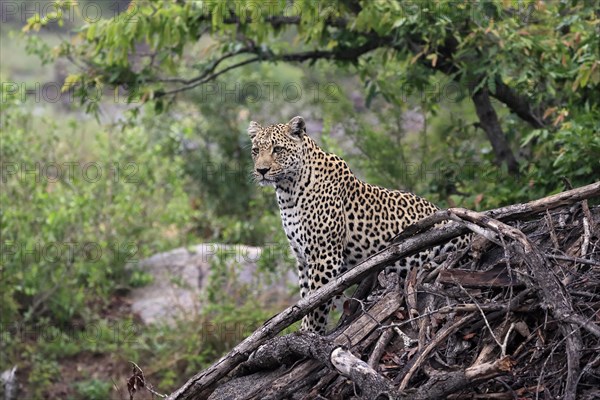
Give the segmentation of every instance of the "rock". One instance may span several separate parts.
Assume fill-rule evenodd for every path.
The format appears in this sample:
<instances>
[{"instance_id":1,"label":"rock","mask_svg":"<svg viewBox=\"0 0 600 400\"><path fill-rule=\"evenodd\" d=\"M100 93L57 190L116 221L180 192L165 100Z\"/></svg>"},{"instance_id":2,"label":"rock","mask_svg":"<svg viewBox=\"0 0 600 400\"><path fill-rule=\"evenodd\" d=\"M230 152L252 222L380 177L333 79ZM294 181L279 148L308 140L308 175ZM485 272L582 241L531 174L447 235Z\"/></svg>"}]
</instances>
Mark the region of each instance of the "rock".
<instances>
[{"instance_id":1,"label":"rock","mask_svg":"<svg viewBox=\"0 0 600 400\"><path fill-rule=\"evenodd\" d=\"M3 371L0 375L0 381L2 388L3 398L6 400L13 400L17 398L17 394L19 387L16 374L17 368L15 364L11 369Z\"/></svg>"},{"instance_id":2,"label":"rock","mask_svg":"<svg viewBox=\"0 0 600 400\"><path fill-rule=\"evenodd\" d=\"M285 302L291 304L292 296L289 288L297 286L297 276L290 268L280 265L274 266L283 272L278 278L267 283L266 274L258 270L258 263L261 258L268 257L273 259L262 260L271 265L287 253L287 247L273 246L262 248L239 245L229 245L214 243L207 243L185 248L179 248L152 256L127 267L150 273L154 278L152 284L132 290L129 296L132 304L132 311L139 316L145 324L158 323L172 323L177 319L196 316L201 309L202 294L209 281L211 265L222 260L227 263L227 267L231 274L235 285L246 285L257 292L256 296L265 295L265 302ZM230 282L222 289L234 292Z\"/></svg>"}]
</instances>

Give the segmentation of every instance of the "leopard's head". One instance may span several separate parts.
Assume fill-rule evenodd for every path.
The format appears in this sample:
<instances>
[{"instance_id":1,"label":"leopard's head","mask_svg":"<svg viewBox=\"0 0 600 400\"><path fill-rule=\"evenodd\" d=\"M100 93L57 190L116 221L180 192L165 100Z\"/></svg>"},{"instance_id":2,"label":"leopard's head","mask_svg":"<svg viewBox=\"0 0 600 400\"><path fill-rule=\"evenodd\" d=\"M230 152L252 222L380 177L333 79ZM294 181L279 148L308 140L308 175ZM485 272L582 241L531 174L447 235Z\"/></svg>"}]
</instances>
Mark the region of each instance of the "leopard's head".
<instances>
[{"instance_id":1,"label":"leopard's head","mask_svg":"<svg viewBox=\"0 0 600 400\"><path fill-rule=\"evenodd\" d=\"M253 176L261 186L270 185L274 186L284 180L293 180L298 173L302 166L303 142L303 137L306 133L306 126L302 117L296 116L286 124L276 124L263 127L253 120L250 124L247 132L252 140L252 156L254 163Z\"/></svg>"}]
</instances>

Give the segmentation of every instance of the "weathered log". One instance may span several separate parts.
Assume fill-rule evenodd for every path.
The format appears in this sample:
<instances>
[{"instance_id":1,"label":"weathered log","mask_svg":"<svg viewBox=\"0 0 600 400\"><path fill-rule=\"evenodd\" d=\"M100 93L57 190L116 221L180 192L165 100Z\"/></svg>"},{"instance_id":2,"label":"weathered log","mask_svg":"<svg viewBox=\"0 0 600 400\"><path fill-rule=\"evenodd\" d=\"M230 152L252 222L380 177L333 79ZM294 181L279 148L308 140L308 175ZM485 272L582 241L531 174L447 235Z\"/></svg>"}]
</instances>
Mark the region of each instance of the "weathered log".
<instances>
[{"instance_id":1,"label":"weathered log","mask_svg":"<svg viewBox=\"0 0 600 400\"><path fill-rule=\"evenodd\" d=\"M519 286L523 284L511 275L505 266L501 265L486 271L476 271L455 269L453 270L444 270L440 272L438 279L438 283L447 284L458 283L465 287L481 287L485 288L496 287L502 287Z\"/></svg>"},{"instance_id":2,"label":"weathered log","mask_svg":"<svg viewBox=\"0 0 600 400\"><path fill-rule=\"evenodd\" d=\"M420 235L388 248L373 256L354 268L348 271L266 322L255 332L239 344L230 352L206 370L194 376L184 385L168 397L173 400L195 399L207 397L214 389L212 385L249 357L253 351L287 327L347 288L363 279L368 275L382 270L386 264L457 236L467 231L459 225L449 225Z\"/></svg>"},{"instance_id":3,"label":"weathered log","mask_svg":"<svg viewBox=\"0 0 600 400\"><path fill-rule=\"evenodd\" d=\"M394 363L405 363L403 368L394 367L393 371L406 371L396 376L404 383L400 388L413 388L409 398L427 398L422 389L445 396L489 376L484 373L471 375L466 371L487 371L482 362L454 371L435 372L427 378L422 372L437 371L429 364L441 347L448 346L458 349L460 342L476 335L486 340L491 339L490 323L498 324L509 321L508 315L520 309L534 310L539 297L554 317L566 344L568 377L563 394L571 399L575 395L578 382L586 370L581 364L589 361L581 343L584 338L576 332L583 329L594 337L600 337L600 329L595 321L575 310L570 299L574 292L566 289L554 272L551 260L565 258L592 271L584 277L577 295L600 301L594 270L600 261L589 255L597 251L597 238L593 236L598 210L586 214L586 254L553 254L546 256L547 250L539 250L520 230L500 222L522 218L600 195L600 182L531 202L478 213L456 209L439 212L403 232L396 243L362 263L271 319L213 366L195 376L168 398L173 399L207 398L214 389L228 380L241 384L252 382L252 387L263 387L243 398L314 398L318 395L313 389L318 385L320 389L344 386L344 381L335 378L337 369L314 354L301 354L309 359L288 366L289 356L262 360L263 366L246 376L241 368L230 374L233 369L248 358L258 347L265 344L279 332L346 288L383 269L388 263L467 232L469 226L487 234L511 255L506 273L515 274L531 288L524 291L513 285L487 285L480 279L481 288L501 290L508 296L498 304L465 304L461 290L453 291L451 285L443 291L447 304L439 302L440 293L428 297L430 311L422 309L422 278L416 280L416 299L411 300L419 315L395 315L401 322L388 324L383 322L395 312L389 313L387 317L374 319L366 312L332 336L333 344L347 346L353 355L362 354L377 342L380 334L392 327L409 327L425 318L429 321L419 326L419 335L429 342L418 351L405 348L398 354L408 358L408 362L398 359ZM525 339L513 354L523 354L528 345L544 335L537 331L511 327L498 340L506 352L506 345L517 332ZM499 374L507 372L512 364L506 357L498 357L492 370ZM553 354L531 348L528 357L535 361ZM437 223L453 218L461 223L451 222L440 228L424 231ZM469 332L469 320L474 328L483 317L486 323ZM523 392L545 390L539 385L534 389L522 387ZM370 310L384 303L380 298ZM511 306L515 297L519 299L518 306ZM566 240L559 233L557 242ZM550 337L544 339L542 349L548 340L555 340ZM516 297L512 295L512 290L520 290ZM449 380L457 384L443 386ZM442 285L447 282L443 279L435 284ZM388 371L384 369L380 372L385 376ZM263 368L272 368L267 374ZM577 263L577 258L587 262ZM441 328L440 321L447 321ZM496 351L492 348L489 357Z\"/></svg>"},{"instance_id":4,"label":"weathered log","mask_svg":"<svg viewBox=\"0 0 600 400\"><path fill-rule=\"evenodd\" d=\"M514 364L510 357L504 357L493 362L475 365L464 370L436 375L431 378L428 383L419 388L414 398L431 399L439 399L446 398L448 393L453 393L458 390L481 380L488 379L510 372Z\"/></svg>"},{"instance_id":5,"label":"weathered log","mask_svg":"<svg viewBox=\"0 0 600 400\"><path fill-rule=\"evenodd\" d=\"M392 383L381 376L365 362L361 360L345 349L338 347L331 352L331 364L342 374L355 382L360 392L359 396L368 399L379 399L398 398L402 397Z\"/></svg>"}]
</instances>

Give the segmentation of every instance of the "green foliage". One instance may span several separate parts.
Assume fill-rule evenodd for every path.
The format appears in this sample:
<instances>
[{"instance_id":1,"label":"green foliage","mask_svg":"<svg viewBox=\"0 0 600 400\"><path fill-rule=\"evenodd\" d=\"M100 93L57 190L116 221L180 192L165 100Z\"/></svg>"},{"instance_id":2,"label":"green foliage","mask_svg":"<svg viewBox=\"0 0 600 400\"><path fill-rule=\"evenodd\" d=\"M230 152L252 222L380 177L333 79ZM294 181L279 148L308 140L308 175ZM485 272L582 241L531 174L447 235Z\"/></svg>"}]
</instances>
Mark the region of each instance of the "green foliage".
<instances>
[{"instance_id":1,"label":"green foliage","mask_svg":"<svg viewBox=\"0 0 600 400\"><path fill-rule=\"evenodd\" d=\"M213 322L219 325L238 324L245 329L244 334L249 334L263 321L272 316L272 311L265 307L264 299L261 299L261 294L264 290L268 281L268 272L258 270L257 275L253 277L253 283L243 283L239 281L239 271L248 255L241 247L233 247L233 251L218 251L215 258L211 264L209 282L205 290L205 298L202 302L205 306L205 315L214 317ZM271 266L278 261L273 254L264 254L260 257L269 259ZM286 271L278 271L279 275Z\"/></svg>"},{"instance_id":2,"label":"green foliage","mask_svg":"<svg viewBox=\"0 0 600 400\"><path fill-rule=\"evenodd\" d=\"M52 382L60 378L60 371L59 364L53 360L46 360L43 356L39 355L34 357L33 356L32 368L29 379L28 384L31 385L33 397L36 398L44 398L44 391L50 384Z\"/></svg>"},{"instance_id":3,"label":"green foliage","mask_svg":"<svg viewBox=\"0 0 600 400\"><path fill-rule=\"evenodd\" d=\"M590 182L590 177L600 177L600 131L597 124L600 119L600 109L595 112L583 115L561 125L557 131L553 132L547 129L534 130L523 140L523 146L527 146L532 141L536 141L540 151L535 155L538 159L531 167L531 178L547 187L557 186L561 178L566 178L576 187Z\"/></svg>"},{"instance_id":4,"label":"green foliage","mask_svg":"<svg viewBox=\"0 0 600 400\"><path fill-rule=\"evenodd\" d=\"M102 400L110 398L112 386L112 382L106 382L99 379L90 379L85 381L77 382L74 385L78 394L83 398L93 400Z\"/></svg>"},{"instance_id":5,"label":"green foliage","mask_svg":"<svg viewBox=\"0 0 600 400\"><path fill-rule=\"evenodd\" d=\"M338 58L375 39L377 49L339 64L350 66L365 84L366 104L376 116L378 124L357 115L354 128L342 113L356 114L351 105L338 96L339 104L322 104L327 127L343 121L360 152L347 154L357 160L365 176L375 183L431 192L446 205L454 202L451 197L457 195L459 202L476 205L459 192L495 192L496 185L470 184L462 178L447 183L461 173L431 162L446 161L438 152L454 153L459 164L475 164L487 174L503 175L502 169L487 151L482 129L472 129L475 119L472 108L459 107L466 116L463 132L452 131L474 145L464 155L459 148L448 148L453 140L444 132L428 128L417 138L403 131L399 120L409 104L417 104L432 125L436 125L436 115L445 107L468 102L473 91L486 88L494 97L507 86L544 115L545 129L533 128L513 111L495 104L512 151L524 154L520 169L530 180L513 175L508 197L498 194L495 201L479 200L477 206L516 200L556 190L560 185L557 175L564 175L575 182L588 183L596 176L595 160L583 155L591 163L577 167L568 153L583 143L591 144L590 152L595 151L593 116L598 114L600 75L600 36L596 34L598 18L593 2L582 1L558 2L464 2L427 0L419 2L365 2L353 7L342 1L310 2L256 4L252 2L136 2L119 16L83 25L76 41L59 45L52 54L85 60L93 70L67 78L67 85L93 110L88 91L127 84L131 89L127 94L128 101L153 101L157 112L164 112L171 104L169 94L199 87L191 96L203 116L199 125L186 124L182 137L207 139L214 147L205 146L191 155L187 170L209 194L204 205L215 217L237 214L249 201L264 204L244 175L250 160L242 155L248 140L241 133L247 120L244 110L257 110L247 97L232 101L203 101L202 95L219 73L240 64L277 60L290 52L287 41L293 41L298 52L317 49ZM259 81L264 76L245 66L239 67L235 85ZM414 177L411 169L424 167L438 170L433 179ZM238 177L237 185L224 185L213 169ZM133 43L145 43L152 57L137 55ZM45 21L32 18L24 30L39 29ZM185 54L189 51L202 56L187 64ZM233 228L235 240L250 239L239 233L245 229ZM49 50L32 46L33 51L46 58ZM231 84L231 80L216 79L216 85ZM255 216L248 215L253 225L260 224ZM364 155L376 161L366 166ZM199 220L202 231L212 230ZM280 70L276 81L286 81ZM197 76L185 82L181 76ZM525 149L519 148L522 141L528 143ZM161 79L170 75L178 78Z\"/></svg>"},{"instance_id":6,"label":"green foliage","mask_svg":"<svg viewBox=\"0 0 600 400\"><path fill-rule=\"evenodd\" d=\"M0 200L6 206L2 208L1 230L3 242L3 269L2 292L7 301L2 303L2 323L12 322L18 309L28 318L49 312L58 323L66 322L84 312L93 296L106 297L117 285L128 285L128 278L124 266L154 251L168 246L180 239L166 240L163 232L175 226L184 227L190 214L187 196L183 189L184 178L181 158L167 156L162 150L163 142L150 143L141 128L113 128L85 135L74 121L66 132L50 117L41 121L45 134L38 135L26 113L15 107L3 119L3 135L1 153L3 164L2 188Z\"/></svg>"},{"instance_id":7,"label":"green foliage","mask_svg":"<svg viewBox=\"0 0 600 400\"><path fill-rule=\"evenodd\" d=\"M249 335L279 311L280 304L270 304L269 299L269 292L266 287L273 279L277 279L281 274L285 274L287 269L294 266L289 257L285 258L278 247L272 245L264 248L258 261L259 267L254 273L251 283L239 281L239 275L242 264L249 256L241 247L234 247L235 251L219 251L211 264L211 270L209 280L202 303L204 307L203 314L209 322L207 343L211 345L217 355L236 345L242 339ZM259 268L265 259L270 268ZM273 269L277 264L278 270Z\"/></svg>"},{"instance_id":8,"label":"green foliage","mask_svg":"<svg viewBox=\"0 0 600 400\"><path fill-rule=\"evenodd\" d=\"M281 305L265 306L260 297L260 286L249 287L228 281L235 265L224 259L215 264L209 292L215 297L202 313L170 326L141 327L138 323L127 319L107 320L100 316L117 289L140 286L149 283L152 277L135 267L135 261L153 253L186 242L186 236L181 234L196 215L216 215L206 204L194 211L190 206L190 196L199 193L191 185L186 170L192 157L182 149L174 128L169 136L160 133L164 127L150 119L97 129L75 121L59 121L48 118L30 119L26 106L15 100L8 103L2 129L3 135L2 162L27 166L39 164L41 172L35 175L4 169L1 198L2 210L3 264L1 287L3 328L8 328L3 338L2 369L18 361L32 367L29 377L36 398L47 397L49 388L61 380L60 366L66 358L80 358L108 354L117 355L119 365L135 359L147 371L149 366L160 366L149 372L153 383L165 391L177 387L185 377L207 366L279 309ZM93 258L82 249L75 249L65 263L43 256L36 259L26 250L12 253L15 244L26 238L33 243L93 242L101 246L115 242L134 243L135 247L121 247ZM222 226L221 237L240 238L258 237L283 242L277 218L249 200L259 222L255 227L249 222L240 225L241 217L235 216L211 222L213 227ZM54 179L53 175L46 176L45 164L74 161L80 165L97 162L103 168L103 179L95 179L96 174L83 175L77 167L71 176ZM107 398L113 395L110 380L84 377L71 385L78 398ZM269 283L275 261L284 255L277 253L271 262L261 268L261 280ZM17 328L21 326L29 329L34 325L39 335L25 341ZM227 289L227 297L219 293L220 283ZM194 125L192 120L175 126L179 128ZM235 212L241 213L249 205L241 205ZM216 184L211 195L221 195ZM46 134L39 137L40 125Z\"/></svg>"}]
</instances>

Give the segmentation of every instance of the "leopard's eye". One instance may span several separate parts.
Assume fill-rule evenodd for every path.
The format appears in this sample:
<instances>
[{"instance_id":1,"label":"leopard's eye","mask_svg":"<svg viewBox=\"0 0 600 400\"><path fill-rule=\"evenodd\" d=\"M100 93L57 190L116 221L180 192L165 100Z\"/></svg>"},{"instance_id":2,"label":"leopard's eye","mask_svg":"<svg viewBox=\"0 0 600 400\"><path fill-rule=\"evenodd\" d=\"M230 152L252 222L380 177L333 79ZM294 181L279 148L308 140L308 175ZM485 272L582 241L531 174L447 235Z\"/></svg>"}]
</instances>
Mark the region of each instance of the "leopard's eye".
<instances>
[{"instance_id":1,"label":"leopard's eye","mask_svg":"<svg viewBox=\"0 0 600 400\"><path fill-rule=\"evenodd\" d=\"M283 151L283 147L279 146L274 146L272 151L275 155L275 153L279 153Z\"/></svg>"},{"instance_id":2,"label":"leopard's eye","mask_svg":"<svg viewBox=\"0 0 600 400\"><path fill-rule=\"evenodd\" d=\"M258 155L259 151L259 149L255 147L251 149L251 151L254 156Z\"/></svg>"}]
</instances>

